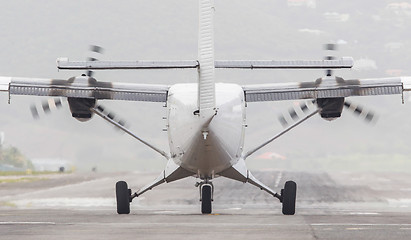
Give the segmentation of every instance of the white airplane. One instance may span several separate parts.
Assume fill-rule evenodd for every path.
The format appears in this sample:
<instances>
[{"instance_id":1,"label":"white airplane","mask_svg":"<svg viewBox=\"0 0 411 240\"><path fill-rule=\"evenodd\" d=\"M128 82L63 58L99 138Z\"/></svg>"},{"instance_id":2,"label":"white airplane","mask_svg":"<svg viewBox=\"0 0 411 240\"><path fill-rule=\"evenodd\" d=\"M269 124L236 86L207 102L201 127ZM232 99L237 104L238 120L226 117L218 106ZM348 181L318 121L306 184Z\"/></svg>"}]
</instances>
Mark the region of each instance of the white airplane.
<instances>
[{"instance_id":1,"label":"white airplane","mask_svg":"<svg viewBox=\"0 0 411 240\"><path fill-rule=\"evenodd\" d=\"M242 86L235 84L215 83L215 69L223 68L244 69L321 69L350 68L353 64L353 58L332 59L315 61L267 61L263 60L247 61L215 61L214 56L213 18L214 8L211 0L199 0L199 45L198 60L188 61L92 61L70 61L66 58L57 59L58 69L82 69L86 70L111 69L162 69L189 68L198 70L198 83L175 84L171 86L147 84L101 82L86 74L66 80L5 77L0 77L0 90L12 95L30 95L67 97L72 116L81 121L86 121L97 115L124 131L163 156L169 161L164 171L151 183L134 193L129 189L126 182L120 180L116 185L117 213L122 214L130 214L130 202L158 185L189 177L195 177L201 180L197 185L200 191L201 213L212 213L213 187L212 180L217 177L223 177L251 184L270 194L282 202L282 211L286 216L295 214L296 191L297 187L295 182L287 181L283 189L278 193L255 178L246 166L245 161L249 156L295 127L318 113L325 119L330 120L340 117L344 106L354 108L344 99L353 96L361 96L399 94L411 90L411 77L382 78L378 79L347 80L329 75L311 82L259 84ZM246 105L250 102L296 100L309 99L318 107L314 111L264 142L247 151L243 148L246 123ZM101 106L97 104L97 100L114 100L164 102L167 107L167 125L170 153L167 153L135 135L119 122ZM60 100L56 100L53 105L61 105ZM355 108L355 112L362 113L361 109ZM371 119L373 114L367 114L366 118ZM43 106L45 112L50 106ZM303 105L302 110L310 110ZM290 115L294 120L295 112Z\"/></svg>"}]
</instances>

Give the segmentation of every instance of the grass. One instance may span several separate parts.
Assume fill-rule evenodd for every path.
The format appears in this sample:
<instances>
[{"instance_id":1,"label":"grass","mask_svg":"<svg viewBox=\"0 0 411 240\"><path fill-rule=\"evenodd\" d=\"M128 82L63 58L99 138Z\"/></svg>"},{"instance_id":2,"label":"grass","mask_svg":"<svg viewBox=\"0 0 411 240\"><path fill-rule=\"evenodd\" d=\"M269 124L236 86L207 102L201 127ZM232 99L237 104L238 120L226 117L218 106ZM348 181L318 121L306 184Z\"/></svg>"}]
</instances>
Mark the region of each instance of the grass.
<instances>
[{"instance_id":1,"label":"grass","mask_svg":"<svg viewBox=\"0 0 411 240\"><path fill-rule=\"evenodd\" d=\"M16 171L0 171L0 176L30 176L54 174L60 174L71 173L70 171L64 172L63 173L56 171Z\"/></svg>"},{"instance_id":2,"label":"grass","mask_svg":"<svg viewBox=\"0 0 411 240\"><path fill-rule=\"evenodd\" d=\"M32 182L41 180L45 180L48 178L38 177L23 177L19 178L14 178L0 179L0 184L6 183L10 183L25 182Z\"/></svg>"},{"instance_id":3,"label":"grass","mask_svg":"<svg viewBox=\"0 0 411 240\"><path fill-rule=\"evenodd\" d=\"M66 172L62 173L57 171L33 171L30 170L26 171L0 171L0 184L14 183L23 182L27 183L37 181L49 179L46 177L43 176L45 175L58 174L63 174L72 173L70 172Z\"/></svg>"},{"instance_id":4,"label":"grass","mask_svg":"<svg viewBox=\"0 0 411 240\"><path fill-rule=\"evenodd\" d=\"M16 204L15 204L11 202L0 202L0 206L12 207L16 207Z\"/></svg>"}]
</instances>

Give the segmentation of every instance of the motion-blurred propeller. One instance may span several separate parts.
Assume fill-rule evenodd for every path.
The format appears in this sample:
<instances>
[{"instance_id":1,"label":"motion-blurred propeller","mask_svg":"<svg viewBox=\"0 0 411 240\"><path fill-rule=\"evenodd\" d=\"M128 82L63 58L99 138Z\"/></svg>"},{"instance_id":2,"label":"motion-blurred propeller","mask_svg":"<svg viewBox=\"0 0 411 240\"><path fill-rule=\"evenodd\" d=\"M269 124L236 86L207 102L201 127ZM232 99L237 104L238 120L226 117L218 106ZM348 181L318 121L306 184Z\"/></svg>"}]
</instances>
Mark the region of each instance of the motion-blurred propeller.
<instances>
[{"instance_id":1,"label":"motion-blurred propeller","mask_svg":"<svg viewBox=\"0 0 411 240\"><path fill-rule=\"evenodd\" d=\"M49 98L49 99L42 102L41 104L41 108L45 114L48 114L52 112L53 110L61 108L62 106L63 99L61 98ZM40 116L37 106L34 104L33 103L30 107L31 112L34 119L38 119Z\"/></svg>"},{"instance_id":2,"label":"motion-blurred propeller","mask_svg":"<svg viewBox=\"0 0 411 240\"><path fill-rule=\"evenodd\" d=\"M324 44L324 49L327 51L329 51L327 56L325 56L325 60L332 60L336 59L335 56L331 55L331 51L337 51L337 44L330 43L328 44ZM331 76L333 75L333 71L331 69L327 69L326 72L326 76L330 77Z\"/></svg>"},{"instance_id":3,"label":"motion-blurred propeller","mask_svg":"<svg viewBox=\"0 0 411 240\"><path fill-rule=\"evenodd\" d=\"M41 109L44 114L49 114L55 110L63 107L63 99L61 98L50 98L47 100L42 102L40 107L39 107L34 104L30 106L30 108L32 115L34 119L39 119L40 117L39 109ZM110 111L108 111L101 105L97 105L96 108L101 113L108 118L116 122L120 125L126 127L127 125L126 121L122 119L118 118L116 114ZM78 104L82 104L82 102L78 102Z\"/></svg>"},{"instance_id":4,"label":"motion-blurred propeller","mask_svg":"<svg viewBox=\"0 0 411 240\"><path fill-rule=\"evenodd\" d=\"M295 107L290 108L287 113L288 114L284 114L279 117L279 120L283 127L285 127L292 123L293 121L297 121L298 119L302 118L303 115L307 115L307 113L315 101L315 100L311 101L305 101L301 103L295 108ZM296 108L299 109L300 115L297 113Z\"/></svg>"},{"instance_id":5,"label":"motion-blurred propeller","mask_svg":"<svg viewBox=\"0 0 411 240\"><path fill-rule=\"evenodd\" d=\"M46 114L48 114L55 109L61 108L62 104L63 98L51 98L46 101L41 102L41 107L42 108L37 108L36 104L32 104L30 107L31 112L34 119L38 119L40 117L39 110L40 109ZM98 61L97 56L98 55L103 53L104 49L100 46L94 45L90 45L89 47L89 51L96 56L91 56L86 59L89 61ZM89 70L86 74L87 76L92 77L94 73L92 72L94 71Z\"/></svg>"},{"instance_id":6,"label":"motion-blurred propeller","mask_svg":"<svg viewBox=\"0 0 411 240\"><path fill-rule=\"evenodd\" d=\"M94 45L90 45L89 47L89 51L90 50L92 54L95 54L100 55L98 54L103 54L104 50L105 49L100 46ZM96 57L89 57L88 56L87 61L98 61L97 55ZM92 77L94 73L93 71L89 70L88 70L86 74L87 76Z\"/></svg>"},{"instance_id":7,"label":"motion-blurred propeller","mask_svg":"<svg viewBox=\"0 0 411 240\"><path fill-rule=\"evenodd\" d=\"M319 108L317 100L313 100L311 101L306 101L301 103L295 107L290 108L287 113L283 114L279 116L279 120L283 127L285 127L293 123L306 116L308 111L312 106L316 106L316 108ZM344 106L351 111L357 116L369 123L375 122L377 118L374 112L362 106L348 101L344 101ZM325 109L330 105L326 105L321 108ZM328 119L326 120L333 120L336 118ZM319 111L320 115L323 112Z\"/></svg>"},{"instance_id":8,"label":"motion-blurred propeller","mask_svg":"<svg viewBox=\"0 0 411 240\"><path fill-rule=\"evenodd\" d=\"M376 118L376 114L370 110L362 106L350 102L345 100L345 98L320 98L313 100L304 102L295 107L290 108L288 112L279 117L280 123L285 127L290 124L297 121L302 118L306 116L310 106L315 105L317 109L321 109L319 113L323 119L330 120L330 121L340 117L344 107L348 109L353 112L357 116L362 118L368 122L373 122ZM322 45L327 52L327 55L325 56L325 60L331 60L335 59L331 51L337 51L338 45L336 44L330 43ZM333 72L331 69L327 69L326 72L327 80L332 81ZM336 76L335 80L336 82L338 78Z\"/></svg>"},{"instance_id":9,"label":"motion-blurred propeller","mask_svg":"<svg viewBox=\"0 0 411 240\"><path fill-rule=\"evenodd\" d=\"M124 127L126 127L126 121L122 120L123 119L118 119L114 113L112 112L107 111L102 105L97 105L96 108L98 111L108 118L116 122L120 125Z\"/></svg>"},{"instance_id":10,"label":"motion-blurred propeller","mask_svg":"<svg viewBox=\"0 0 411 240\"><path fill-rule=\"evenodd\" d=\"M365 121L370 122L371 122L374 120L376 120L376 115L374 112L359 105L354 104L348 101L345 101L344 104L345 107L350 110L354 112L356 116L363 117Z\"/></svg>"}]
</instances>

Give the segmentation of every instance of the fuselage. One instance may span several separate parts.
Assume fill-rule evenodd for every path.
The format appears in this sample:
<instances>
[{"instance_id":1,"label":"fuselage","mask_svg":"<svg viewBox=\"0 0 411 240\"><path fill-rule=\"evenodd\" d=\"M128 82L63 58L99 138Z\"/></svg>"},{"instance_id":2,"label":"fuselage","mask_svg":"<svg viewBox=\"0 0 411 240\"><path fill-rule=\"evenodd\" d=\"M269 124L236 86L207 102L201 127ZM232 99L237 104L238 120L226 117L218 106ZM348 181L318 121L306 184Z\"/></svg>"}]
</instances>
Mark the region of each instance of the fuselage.
<instances>
[{"instance_id":1,"label":"fuselage","mask_svg":"<svg viewBox=\"0 0 411 240\"><path fill-rule=\"evenodd\" d=\"M207 121L201 118L198 109L198 84L194 83L192 84L177 84L172 86L169 90L167 103L168 111L168 135L171 155L175 163L187 170L192 172L201 178L211 179L218 173L227 169L236 163L241 157L243 151L246 120L245 107L244 91L239 85L233 84L217 83L215 86L216 102L216 114Z\"/></svg>"}]
</instances>

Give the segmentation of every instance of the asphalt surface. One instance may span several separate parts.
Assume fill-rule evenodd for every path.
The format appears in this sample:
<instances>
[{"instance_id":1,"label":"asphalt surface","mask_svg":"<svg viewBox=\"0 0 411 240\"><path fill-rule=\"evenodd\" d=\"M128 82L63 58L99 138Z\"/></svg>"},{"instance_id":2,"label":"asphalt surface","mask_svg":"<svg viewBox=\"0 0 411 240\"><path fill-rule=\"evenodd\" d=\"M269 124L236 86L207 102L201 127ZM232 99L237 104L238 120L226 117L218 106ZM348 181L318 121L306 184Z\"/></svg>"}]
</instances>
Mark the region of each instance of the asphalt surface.
<instances>
[{"instance_id":1,"label":"asphalt surface","mask_svg":"<svg viewBox=\"0 0 411 240\"><path fill-rule=\"evenodd\" d=\"M269 171L254 173L261 181L279 190L287 179L297 181L298 187L296 216L282 216L280 202L262 191L250 185L220 178L214 180L215 189L212 215L201 215L198 189L194 187L196 179L190 178L176 182L162 185L133 201L130 215L117 215L115 211L114 185L117 180L127 180L132 189L137 189L153 180L157 174L147 173L83 173L36 176L11 182L6 180L14 177L0 177L0 239L226 239L396 239L411 239L411 173L312 173Z\"/></svg>"}]
</instances>

